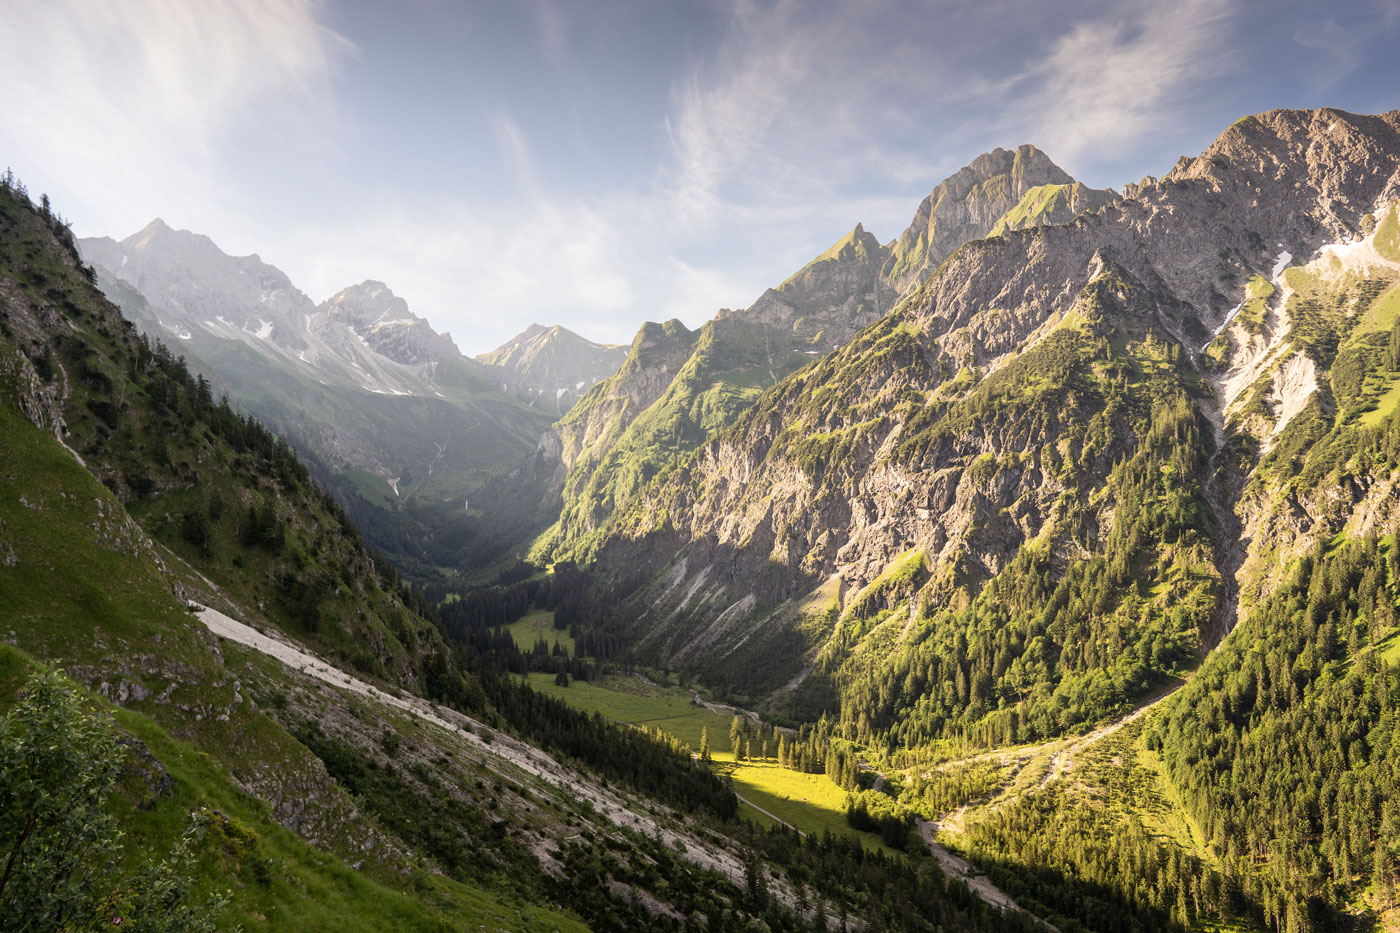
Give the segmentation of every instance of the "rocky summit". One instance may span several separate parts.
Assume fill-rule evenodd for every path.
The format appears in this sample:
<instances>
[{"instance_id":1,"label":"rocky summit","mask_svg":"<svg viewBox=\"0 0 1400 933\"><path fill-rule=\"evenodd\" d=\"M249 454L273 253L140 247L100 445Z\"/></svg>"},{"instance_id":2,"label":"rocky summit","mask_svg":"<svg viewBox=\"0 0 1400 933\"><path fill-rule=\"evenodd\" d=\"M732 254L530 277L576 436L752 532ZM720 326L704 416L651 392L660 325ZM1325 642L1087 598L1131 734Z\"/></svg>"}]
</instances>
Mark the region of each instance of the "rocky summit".
<instances>
[{"instance_id":1,"label":"rocky summit","mask_svg":"<svg viewBox=\"0 0 1400 933\"><path fill-rule=\"evenodd\" d=\"M494 350L475 358L500 374L503 388L531 402L563 415L591 387L615 373L626 357L626 347L594 343L560 326L546 327L533 323L526 330Z\"/></svg>"}]
</instances>

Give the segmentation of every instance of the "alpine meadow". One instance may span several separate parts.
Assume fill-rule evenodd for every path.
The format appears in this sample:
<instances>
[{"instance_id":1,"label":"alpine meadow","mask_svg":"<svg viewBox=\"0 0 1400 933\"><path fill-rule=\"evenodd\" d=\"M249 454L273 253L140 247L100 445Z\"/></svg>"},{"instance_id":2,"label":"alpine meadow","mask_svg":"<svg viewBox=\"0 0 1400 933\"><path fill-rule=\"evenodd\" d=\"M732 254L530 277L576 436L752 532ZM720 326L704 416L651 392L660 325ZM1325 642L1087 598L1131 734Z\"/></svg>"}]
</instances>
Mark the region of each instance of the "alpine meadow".
<instances>
[{"instance_id":1,"label":"alpine meadow","mask_svg":"<svg viewBox=\"0 0 1400 933\"><path fill-rule=\"evenodd\" d=\"M1400 930L1400 109L1400 11L1380 0L1323 10L1242 0L1100 3L724 0L379 5L360 0L0 1L0 80L0 410L0 931L815 931L819 933L1379 933Z\"/></svg>"}]
</instances>

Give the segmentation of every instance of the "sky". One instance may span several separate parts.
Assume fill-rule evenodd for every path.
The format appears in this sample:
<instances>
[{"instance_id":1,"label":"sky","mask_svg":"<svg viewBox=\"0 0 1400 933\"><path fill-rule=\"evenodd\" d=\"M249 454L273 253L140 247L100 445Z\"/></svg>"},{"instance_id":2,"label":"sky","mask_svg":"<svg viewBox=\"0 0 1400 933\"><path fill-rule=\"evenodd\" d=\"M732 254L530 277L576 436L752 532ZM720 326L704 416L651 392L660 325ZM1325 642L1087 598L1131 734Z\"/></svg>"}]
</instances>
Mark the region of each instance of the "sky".
<instances>
[{"instance_id":1,"label":"sky","mask_svg":"<svg viewBox=\"0 0 1400 933\"><path fill-rule=\"evenodd\" d=\"M896 238L935 184L988 149L1033 143L1079 180L1104 188L1167 172L1180 155L1199 153L1237 117L1278 107L1332 107L1370 113L1400 108L1400 0L1320 3L1230 0L982 0L978 2L718 0L0 0L0 157L35 193L47 192L78 235L125 237L154 218L210 236L231 255L258 253L317 301L363 279L380 279L470 355L496 347L531 323L562 324L594 340L628 343L642 321L675 318L697 327L722 307L746 307L860 222L884 242Z\"/></svg>"}]
</instances>

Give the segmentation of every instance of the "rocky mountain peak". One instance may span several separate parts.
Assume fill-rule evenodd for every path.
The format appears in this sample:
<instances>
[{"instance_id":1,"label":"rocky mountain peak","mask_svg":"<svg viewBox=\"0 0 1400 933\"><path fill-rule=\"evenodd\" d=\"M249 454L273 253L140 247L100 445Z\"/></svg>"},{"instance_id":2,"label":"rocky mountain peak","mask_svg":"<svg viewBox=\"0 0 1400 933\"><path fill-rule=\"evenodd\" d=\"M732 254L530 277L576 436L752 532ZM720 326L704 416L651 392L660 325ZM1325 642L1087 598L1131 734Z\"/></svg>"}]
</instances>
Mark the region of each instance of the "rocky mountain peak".
<instances>
[{"instance_id":1,"label":"rocky mountain peak","mask_svg":"<svg viewBox=\"0 0 1400 933\"><path fill-rule=\"evenodd\" d=\"M318 313L349 328L376 352L389 359L408 366L459 359L463 356L447 333L437 334L425 320L414 315L403 298L396 296L383 282L367 280L359 284L343 289L318 307Z\"/></svg>"},{"instance_id":2,"label":"rocky mountain peak","mask_svg":"<svg viewBox=\"0 0 1400 933\"><path fill-rule=\"evenodd\" d=\"M989 235L997 225L1031 191L1042 186L1073 185L1075 180L1033 145L1022 145L1014 151L998 148L977 157L971 163L940 183L921 203L912 222L891 247L883 274L901 294L930 274L962 243Z\"/></svg>"},{"instance_id":3,"label":"rocky mountain peak","mask_svg":"<svg viewBox=\"0 0 1400 933\"><path fill-rule=\"evenodd\" d=\"M546 326L532 322L524 331L494 350L477 356L477 361L494 369L503 388L548 411L565 413L581 395L594 385L615 373L622 363L627 351L625 347L591 341L560 325Z\"/></svg>"},{"instance_id":4,"label":"rocky mountain peak","mask_svg":"<svg viewBox=\"0 0 1400 933\"><path fill-rule=\"evenodd\" d=\"M406 300L394 295L387 285L377 280L367 280L361 283L344 288L320 306L328 313L350 324L368 324L391 317L415 321L420 320L410 312Z\"/></svg>"},{"instance_id":5,"label":"rocky mountain peak","mask_svg":"<svg viewBox=\"0 0 1400 933\"><path fill-rule=\"evenodd\" d=\"M1290 194L1299 190L1317 191L1316 203L1309 208L1309 219L1332 234L1351 233L1358 218L1400 194L1400 168L1395 167L1400 151L1400 111L1365 116L1327 108L1314 110L1275 110L1241 118L1225 130L1198 158L1182 158L1163 181L1167 183L1205 182L1215 191L1232 192L1274 212L1289 212Z\"/></svg>"},{"instance_id":6,"label":"rocky mountain peak","mask_svg":"<svg viewBox=\"0 0 1400 933\"><path fill-rule=\"evenodd\" d=\"M232 257L226 254L207 236L187 230L173 228L160 218L155 218L140 230L120 241L117 245L128 255L149 250L153 250L185 262L223 262L243 260L260 263L259 257L252 255L245 257Z\"/></svg>"}]
</instances>

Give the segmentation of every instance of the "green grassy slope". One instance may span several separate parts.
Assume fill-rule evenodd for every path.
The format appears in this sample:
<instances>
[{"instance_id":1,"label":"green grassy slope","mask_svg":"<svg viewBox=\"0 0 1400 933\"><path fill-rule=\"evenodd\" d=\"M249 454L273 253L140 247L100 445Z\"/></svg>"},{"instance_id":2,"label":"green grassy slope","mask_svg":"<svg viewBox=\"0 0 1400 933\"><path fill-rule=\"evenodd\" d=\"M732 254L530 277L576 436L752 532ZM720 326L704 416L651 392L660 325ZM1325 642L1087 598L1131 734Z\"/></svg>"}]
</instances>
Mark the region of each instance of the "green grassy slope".
<instances>
[{"instance_id":1,"label":"green grassy slope","mask_svg":"<svg viewBox=\"0 0 1400 933\"><path fill-rule=\"evenodd\" d=\"M19 411L15 386L20 361L12 347L0 347L0 592L0 628L10 645L0 645L0 704L7 705L33 658L54 662L89 680L95 692L126 704L122 710L98 703L155 762L140 766L166 776L174 783L147 800L140 786L115 804L130 846L162 852L177 839L191 810L206 806L221 814L215 837L201 858L198 890L207 893L232 888L233 899L221 923L250 930L410 930L477 929L479 924L514 929L582 929L565 917L546 915L528 923L494 895L415 869L380 831L354 815L353 801L325 778L319 762L288 733L240 697L238 675L225 666L212 638L175 596L154 549L116 501L53 437L33 426ZM320 851L279 824L272 809L244 788L268 784L265 771L308 789L320 783L321 802L308 810L330 817ZM364 866L358 873L347 866L351 859Z\"/></svg>"},{"instance_id":2,"label":"green grassy slope","mask_svg":"<svg viewBox=\"0 0 1400 933\"><path fill-rule=\"evenodd\" d=\"M763 326L737 316L709 322L700 329L693 353L658 400L631 420L608 447L593 471L574 470L566 483L554 554L557 559L588 559L610 529L610 517L635 501L640 491L657 477L668 472L700 446L709 435L733 422L774 380L807 363L810 358L799 352L780 353L774 358L766 351Z\"/></svg>"}]
</instances>

